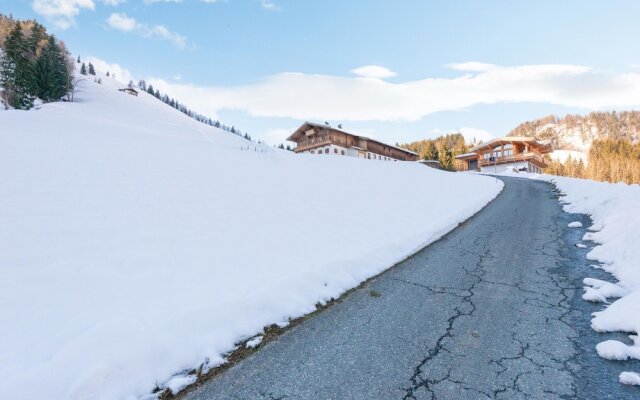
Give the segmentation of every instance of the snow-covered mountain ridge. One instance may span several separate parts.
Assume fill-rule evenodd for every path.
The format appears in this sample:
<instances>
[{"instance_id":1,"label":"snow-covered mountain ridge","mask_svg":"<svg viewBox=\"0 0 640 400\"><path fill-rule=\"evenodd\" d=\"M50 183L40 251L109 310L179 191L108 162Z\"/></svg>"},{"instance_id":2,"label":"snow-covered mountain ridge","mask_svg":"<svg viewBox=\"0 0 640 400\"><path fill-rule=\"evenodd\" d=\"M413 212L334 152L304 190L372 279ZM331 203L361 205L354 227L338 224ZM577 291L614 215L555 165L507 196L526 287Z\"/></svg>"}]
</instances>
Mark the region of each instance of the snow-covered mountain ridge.
<instances>
[{"instance_id":1,"label":"snow-covered mountain ridge","mask_svg":"<svg viewBox=\"0 0 640 400\"><path fill-rule=\"evenodd\" d=\"M562 118L553 115L533 121L524 122L510 132L507 136L522 136L535 137L541 140L551 140L554 150L561 150L574 151L587 154L593 141L597 139L623 139L635 143L640 142L640 111L614 112L593 112L587 115L568 115Z\"/></svg>"},{"instance_id":2,"label":"snow-covered mountain ridge","mask_svg":"<svg viewBox=\"0 0 640 400\"><path fill-rule=\"evenodd\" d=\"M192 119L142 91L137 97L118 91L125 86L98 72L102 85L90 80L79 83L74 103L49 103L31 111L0 110L0 305L0 399L109 400L151 398L154 387L177 389L193 380L184 371L220 365L240 341L258 336L266 325L281 324L315 310L315 305L336 297L448 232L492 200L502 187L489 177L438 171L416 163L375 161L328 155L299 155L256 144Z\"/></svg>"}]
</instances>

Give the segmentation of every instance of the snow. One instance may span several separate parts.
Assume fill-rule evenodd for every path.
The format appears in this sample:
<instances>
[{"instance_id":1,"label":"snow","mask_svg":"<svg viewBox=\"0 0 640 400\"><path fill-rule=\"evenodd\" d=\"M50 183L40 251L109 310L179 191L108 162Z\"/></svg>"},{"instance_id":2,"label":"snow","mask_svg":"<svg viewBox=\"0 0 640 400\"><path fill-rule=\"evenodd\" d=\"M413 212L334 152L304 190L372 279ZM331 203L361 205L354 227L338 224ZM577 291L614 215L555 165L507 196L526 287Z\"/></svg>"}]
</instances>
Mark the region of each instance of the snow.
<instances>
[{"instance_id":1,"label":"snow","mask_svg":"<svg viewBox=\"0 0 640 400\"><path fill-rule=\"evenodd\" d=\"M640 374L632 372L622 372L619 377L619 381L624 384L631 385L640 385Z\"/></svg>"},{"instance_id":2,"label":"snow","mask_svg":"<svg viewBox=\"0 0 640 400\"><path fill-rule=\"evenodd\" d=\"M599 356L611 360L617 360L622 361L626 360L630 358L640 358L640 347L629 346L617 340L608 340L600 343L595 347L597 351ZM629 337L634 337L633 335Z\"/></svg>"},{"instance_id":3,"label":"snow","mask_svg":"<svg viewBox=\"0 0 640 400\"><path fill-rule=\"evenodd\" d=\"M491 201L503 187L492 179L476 175L450 173L407 162L387 162L335 156L299 155L259 145L197 122L144 93L136 97L117 91L122 85L102 75L103 85L85 80L76 94L77 102L45 104L38 110L0 112L0 305L0 398L78 400L148 399L156 386L177 390L194 378L183 373L203 366L205 370L224 362L225 355L272 323L287 325L288 321L315 310L315 304L333 299L445 234Z\"/></svg>"},{"instance_id":4,"label":"snow","mask_svg":"<svg viewBox=\"0 0 640 400\"><path fill-rule=\"evenodd\" d=\"M581 222L577 221L575 221L568 224L568 227L573 228L581 227L583 226Z\"/></svg>"},{"instance_id":5,"label":"snow","mask_svg":"<svg viewBox=\"0 0 640 400\"><path fill-rule=\"evenodd\" d=\"M585 151L567 150L555 150L549 154L550 158L559 162L564 163L570 158L576 161L582 161L586 165L588 161L588 155Z\"/></svg>"},{"instance_id":6,"label":"snow","mask_svg":"<svg viewBox=\"0 0 640 400\"><path fill-rule=\"evenodd\" d=\"M576 247L581 248L587 248L588 246L584 244L580 243L578 243L577 242Z\"/></svg>"},{"instance_id":7,"label":"snow","mask_svg":"<svg viewBox=\"0 0 640 400\"><path fill-rule=\"evenodd\" d=\"M263 336L256 336L256 337L250 340L246 343L246 347L253 348L259 346L263 339Z\"/></svg>"},{"instance_id":8,"label":"snow","mask_svg":"<svg viewBox=\"0 0 640 400\"><path fill-rule=\"evenodd\" d=\"M637 336L640 331L640 245L640 229L640 185L629 185L622 183L595 182L590 180L533 174L519 174L520 177L552 181L563 194L564 210L570 213L590 214L593 224L582 239L597 243L587 254L587 259L600 262L600 268L610 273L617 279L617 283L608 283L594 279L585 279L584 300L606 302L612 298L618 298L601 311L595 313L591 324L593 329L599 332L628 332L636 334L629 337L634 341L633 345L628 345L618 341L606 341L598 344L597 352L604 357L623 357L640 359L640 341ZM631 382L639 376L629 372L624 380Z\"/></svg>"},{"instance_id":9,"label":"snow","mask_svg":"<svg viewBox=\"0 0 640 400\"><path fill-rule=\"evenodd\" d=\"M585 286L585 292L582 296L584 300L594 302L607 302L607 298L619 298L625 296L630 292L627 289L623 288L616 284L598 279L590 278L585 278L583 282Z\"/></svg>"},{"instance_id":10,"label":"snow","mask_svg":"<svg viewBox=\"0 0 640 400\"><path fill-rule=\"evenodd\" d=\"M172 394L176 394L186 387L192 384L196 381L196 376L192 375L177 375L172 378L167 382L166 387L170 390Z\"/></svg>"}]
</instances>

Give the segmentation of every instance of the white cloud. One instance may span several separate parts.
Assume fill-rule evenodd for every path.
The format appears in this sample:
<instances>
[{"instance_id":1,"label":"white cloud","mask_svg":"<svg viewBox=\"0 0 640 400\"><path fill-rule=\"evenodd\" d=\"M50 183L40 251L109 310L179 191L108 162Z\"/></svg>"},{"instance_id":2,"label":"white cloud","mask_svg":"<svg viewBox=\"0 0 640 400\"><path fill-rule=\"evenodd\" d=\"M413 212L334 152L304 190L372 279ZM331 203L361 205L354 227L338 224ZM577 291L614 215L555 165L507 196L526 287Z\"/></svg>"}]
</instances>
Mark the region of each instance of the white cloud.
<instances>
[{"instance_id":1,"label":"white cloud","mask_svg":"<svg viewBox=\"0 0 640 400\"><path fill-rule=\"evenodd\" d=\"M118 6L118 5L126 2L128 0L101 0L105 5L112 6Z\"/></svg>"},{"instance_id":2,"label":"white cloud","mask_svg":"<svg viewBox=\"0 0 640 400\"><path fill-rule=\"evenodd\" d=\"M368 65L362 67L356 68L350 71L350 72L361 77L370 78L381 79L393 77L397 75L396 73L392 71L385 67L374 65Z\"/></svg>"},{"instance_id":3,"label":"white cloud","mask_svg":"<svg viewBox=\"0 0 640 400\"><path fill-rule=\"evenodd\" d=\"M33 0L32 5L34 12L45 17L45 18L53 23L57 28L66 29L72 26L75 22L75 17L79 14L82 9L87 9L92 10L96 7L92 0Z\"/></svg>"},{"instance_id":4,"label":"white cloud","mask_svg":"<svg viewBox=\"0 0 640 400\"><path fill-rule=\"evenodd\" d=\"M142 1L146 4L159 3L180 3L183 1L181 0L144 0Z\"/></svg>"},{"instance_id":5,"label":"white cloud","mask_svg":"<svg viewBox=\"0 0 640 400\"><path fill-rule=\"evenodd\" d=\"M135 19L127 17L127 15L123 13L112 13L107 19L106 21L109 27L115 29L127 32L135 30L137 26Z\"/></svg>"},{"instance_id":6,"label":"white cloud","mask_svg":"<svg viewBox=\"0 0 640 400\"><path fill-rule=\"evenodd\" d=\"M111 77L115 75L115 79L118 81L126 84L131 80L136 81L133 75L126 69L122 67L116 63L110 63L106 61L96 57L90 56L83 60L87 63L92 63L97 71L106 74L106 72L110 72Z\"/></svg>"},{"instance_id":7,"label":"white cloud","mask_svg":"<svg viewBox=\"0 0 640 400\"><path fill-rule=\"evenodd\" d=\"M497 67L496 65L473 61L468 62L448 64L447 67L455 70L467 72L485 72Z\"/></svg>"},{"instance_id":8,"label":"white cloud","mask_svg":"<svg viewBox=\"0 0 640 400\"><path fill-rule=\"evenodd\" d=\"M242 110L254 116L343 121L414 121L439 111L460 110L480 104L535 102L582 108L586 110L632 107L640 106L640 73L630 73L610 75L594 72L588 67L573 65L526 65L513 67L493 66L483 72L469 73L453 78L429 78L398 83L391 83L376 79L295 73L283 73L271 76L256 84L228 87L202 87L180 83L172 83L157 79L153 81L153 85L188 103L197 111L207 115L216 114L221 110Z\"/></svg>"},{"instance_id":9,"label":"white cloud","mask_svg":"<svg viewBox=\"0 0 640 400\"><path fill-rule=\"evenodd\" d=\"M272 11L279 11L282 9L272 1L270 0L258 0L260 4L264 9Z\"/></svg>"},{"instance_id":10,"label":"white cloud","mask_svg":"<svg viewBox=\"0 0 640 400\"><path fill-rule=\"evenodd\" d=\"M489 132L485 130L476 128L468 127L463 127L457 130L463 135L467 144L476 143L481 141L483 142L487 142L493 139L493 135Z\"/></svg>"},{"instance_id":11,"label":"white cloud","mask_svg":"<svg viewBox=\"0 0 640 400\"><path fill-rule=\"evenodd\" d=\"M285 144L286 140L297 127L291 127L293 128L285 129L279 128L267 130L262 136L263 141L270 145L274 145Z\"/></svg>"},{"instance_id":12,"label":"white cloud","mask_svg":"<svg viewBox=\"0 0 640 400\"><path fill-rule=\"evenodd\" d=\"M143 38L166 40L172 43L177 47L182 48L186 47L187 41L186 37L177 33L173 32L161 25L150 26L139 22L123 13L112 13L106 20L107 24L110 28L126 32L134 32Z\"/></svg>"}]
</instances>

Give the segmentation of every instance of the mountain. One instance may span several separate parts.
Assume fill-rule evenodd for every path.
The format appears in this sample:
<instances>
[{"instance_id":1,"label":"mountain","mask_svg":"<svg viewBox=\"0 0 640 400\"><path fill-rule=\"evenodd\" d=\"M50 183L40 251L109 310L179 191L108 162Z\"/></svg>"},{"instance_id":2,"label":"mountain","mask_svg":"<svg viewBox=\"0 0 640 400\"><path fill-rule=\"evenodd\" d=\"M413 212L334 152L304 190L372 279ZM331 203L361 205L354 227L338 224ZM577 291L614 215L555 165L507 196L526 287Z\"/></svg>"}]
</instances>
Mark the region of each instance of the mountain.
<instances>
[{"instance_id":1,"label":"mountain","mask_svg":"<svg viewBox=\"0 0 640 400\"><path fill-rule=\"evenodd\" d=\"M541 140L550 140L555 150L565 151L560 153L566 158L566 151L587 155L593 141L599 139L625 140L634 143L640 143L640 111L614 112L593 112L586 115L568 115L562 118L552 115L539 119L522 123L510 132L507 136L521 136L534 137ZM574 159L577 154L573 153Z\"/></svg>"}]
</instances>

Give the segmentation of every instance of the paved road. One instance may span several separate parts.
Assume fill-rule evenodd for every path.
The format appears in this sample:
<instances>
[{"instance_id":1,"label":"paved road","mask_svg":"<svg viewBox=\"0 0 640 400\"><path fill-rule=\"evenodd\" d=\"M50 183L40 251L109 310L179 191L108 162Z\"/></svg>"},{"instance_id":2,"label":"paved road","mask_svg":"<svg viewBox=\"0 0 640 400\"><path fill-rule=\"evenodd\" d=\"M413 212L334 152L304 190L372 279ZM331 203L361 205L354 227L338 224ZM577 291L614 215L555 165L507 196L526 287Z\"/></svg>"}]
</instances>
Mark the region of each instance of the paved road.
<instances>
[{"instance_id":1,"label":"paved road","mask_svg":"<svg viewBox=\"0 0 640 400\"><path fill-rule=\"evenodd\" d=\"M630 366L600 359L594 354L594 345L605 338L589 329L589 313L598 309L580 299L580 281L587 274L594 276L584 256L587 251L574 247L582 232L565 228L576 217L563 214L551 186L545 183L505 178L506 187L502 194L481 212L448 235L349 295L347 299L294 328L250 357L186 396L187 400L240 399L461 399L567 399L639 398L640 390L620 385L616 380L619 372ZM589 219L581 215L586 227ZM382 295L372 296L372 290Z\"/></svg>"}]
</instances>

